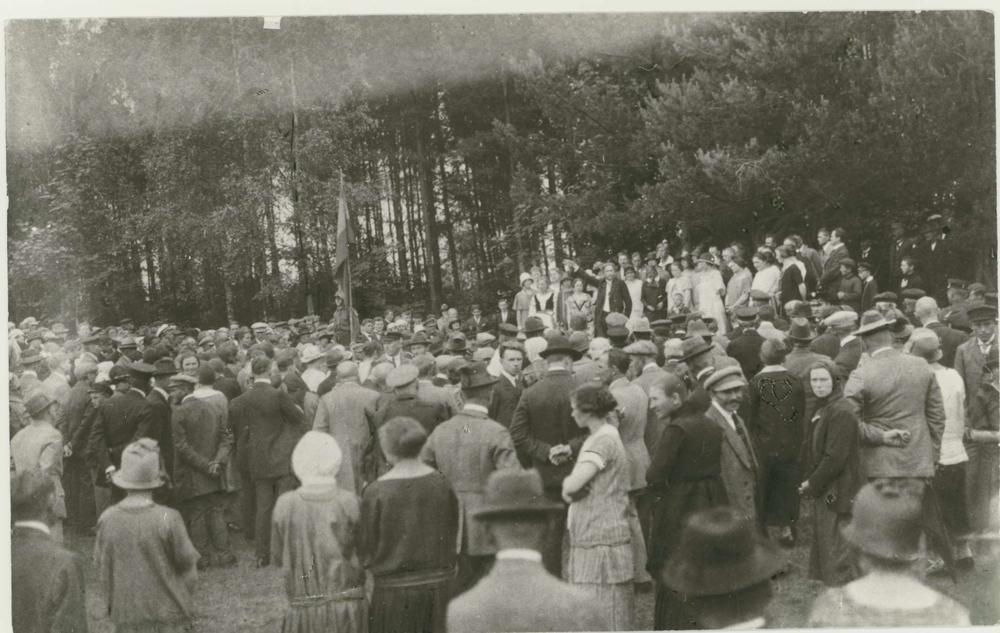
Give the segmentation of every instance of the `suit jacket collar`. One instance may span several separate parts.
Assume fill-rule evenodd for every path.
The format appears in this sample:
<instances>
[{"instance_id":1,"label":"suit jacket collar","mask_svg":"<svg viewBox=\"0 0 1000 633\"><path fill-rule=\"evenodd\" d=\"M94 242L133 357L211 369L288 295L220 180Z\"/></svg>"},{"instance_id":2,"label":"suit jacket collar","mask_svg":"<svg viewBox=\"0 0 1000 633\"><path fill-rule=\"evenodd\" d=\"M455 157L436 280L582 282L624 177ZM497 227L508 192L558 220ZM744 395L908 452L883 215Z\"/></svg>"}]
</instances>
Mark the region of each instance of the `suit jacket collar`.
<instances>
[{"instance_id":1,"label":"suit jacket collar","mask_svg":"<svg viewBox=\"0 0 1000 633\"><path fill-rule=\"evenodd\" d=\"M725 438L732 448L736 456L747 468L752 469L755 467L752 456L747 452L747 448L736 431L732 428L714 404L709 408L706 414L723 430ZM741 420L734 419L735 424L740 424ZM746 429L744 424L744 433L746 433Z\"/></svg>"}]
</instances>

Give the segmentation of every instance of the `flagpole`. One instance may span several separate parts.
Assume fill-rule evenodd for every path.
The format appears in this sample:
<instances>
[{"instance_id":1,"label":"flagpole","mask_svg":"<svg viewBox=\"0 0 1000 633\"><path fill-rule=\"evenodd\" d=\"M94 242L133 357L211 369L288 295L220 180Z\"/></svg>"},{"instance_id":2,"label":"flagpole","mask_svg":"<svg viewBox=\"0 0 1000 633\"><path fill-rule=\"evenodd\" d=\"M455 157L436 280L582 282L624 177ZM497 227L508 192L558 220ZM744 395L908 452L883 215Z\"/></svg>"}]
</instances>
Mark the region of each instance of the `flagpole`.
<instances>
[{"instance_id":1,"label":"flagpole","mask_svg":"<svg viewBox=\"0 0 1000 633\"><path fill-rule=\"evenodd\" d=\"M345 270L342 278L346 287L344 290L345 302L349 324L350 342L352 345L357 339L357 335L353 307L353 290L352 285L350 255L348 254L344 261ZM344 211L346 216L346 198L344 194L344 176L342 170L340 172L340 197L343 202ZM345 217L345 229L350 235L349 217ZM338 216L340 212L338 209Z\"/></svg>"}]
</instances>

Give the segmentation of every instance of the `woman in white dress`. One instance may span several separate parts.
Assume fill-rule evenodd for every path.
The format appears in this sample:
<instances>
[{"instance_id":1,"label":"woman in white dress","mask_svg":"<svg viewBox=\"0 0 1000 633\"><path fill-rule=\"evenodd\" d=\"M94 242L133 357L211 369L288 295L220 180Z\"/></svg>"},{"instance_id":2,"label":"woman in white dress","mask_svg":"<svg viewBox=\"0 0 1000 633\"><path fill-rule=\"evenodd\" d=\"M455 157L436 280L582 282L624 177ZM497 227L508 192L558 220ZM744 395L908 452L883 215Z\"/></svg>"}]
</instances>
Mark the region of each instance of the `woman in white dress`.
<instances>
[{"instance_id":1,"label":"woman in white dress","mask_svg":"<svg viewBox=\"0 0 1000 633\"><path fill-rule=\"evenodd\" d=\"M557 303L559 299L558 293L550 288L548 276L543 275L538 278L536 289L531 301L531 306L529 310L529 316L536 316L540 318L547 329L555 327L555 318Z\"/></svg>"},{"instance_id":2,"label":"woman in white dress","mask_svg":"<svg viewBox=\"0 0 1000 633\"><path fill-rule=\"evenodd\" d=\"M630 266L624 269L624 281L630 295L632 304L632 308L631 312L628 316L631 324L644 315L642 296L642 290L643 282L638 276L635 268Z\"/></svg>"},{"instance_id":3,"label":"woman in white dress","mask_svg":"<svg viewBox=\"0 0 1000 633\"><path fill-rule=\"evenodd\" d=\"M718 325L719 334L724 335L728 330L728 323L723 299L725 295L725 286L720 271L710 255L706 254L698 259L695 270L694 297L695 306L703 316L714 318Z\"/></svg>"},{"instance_id":4,"label":"woman in white dress","mask_svg":"<svg viewBox=\"0 0 1000 633\"><path fill-rule=\"evenodd\" d=\"M753 266L756 271L751 286L751 290L759 290L765 292L772 297L776 296L779 290L780 284L781 270L777 265L777 261L774 255L769 251L759 251L754 254L752 261Z\"/></svg>"}]
</instances>

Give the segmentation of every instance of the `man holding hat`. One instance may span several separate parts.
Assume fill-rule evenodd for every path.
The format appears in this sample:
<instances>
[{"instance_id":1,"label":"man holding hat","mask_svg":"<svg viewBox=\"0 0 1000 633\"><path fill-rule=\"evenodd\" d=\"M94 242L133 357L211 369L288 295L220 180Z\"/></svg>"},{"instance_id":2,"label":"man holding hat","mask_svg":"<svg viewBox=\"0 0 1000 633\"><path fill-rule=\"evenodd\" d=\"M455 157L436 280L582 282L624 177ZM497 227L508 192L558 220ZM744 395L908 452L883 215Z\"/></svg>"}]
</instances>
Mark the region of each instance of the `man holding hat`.
<instances>
[{"instance_id":1,"label":"man holding hat","mask_svg":"<svg viewBox=\"0 0 1000 633\"><path fill-rule=\"evenodd\" d=\"M541 354L547 365L547 373L523 393L514 413L510 428L510 433L518 452L540 473L547 497L554 502L562 503L562 480L571 473L574 458L582 445L586 431L573 421L570 396L576 385L571 369L572 363L581 356L565 336L555 335ZM554 575L561 577L563 532L561 528L550 531L548 543L543 551L546 569ZM564 506L558 517L561 526L565 524L566 511Z\"/></svg>"},{"instance_id":2,"label":"man holding hat","mask_svg":"<svg viewBox=\"0 0 1000 633\"><path fill-rule=\"evenodd\" d=\"M448 606L447 630L468 633L495 633L522 631L599 631L605 619L593 602L585 593L550 574L542 564L542 552L548 539L546 531L556 528L562 530L563 526L554 524L552 518L562 512L562 504L551 501L544 493L541 477L535 470L504 469L491 474L487 480L481 503L474 515L496 544L496 561L491 570L475 587L453 599Z\"/></svg>"},{"instance_id":3,"label":"man holding hat","mask_svg":"<svg viewBox=\"0 0 1000 633\"><path fill-rule=\"evenodd\" d=\"M464 404L461 411L435 428L425 443L422 454L423 461L442 472L458 496L460 512L458 574L455 584L455 596L473 586L486 573L497 547L484 527L473 514L482 506L487 480L494 471L520 468L508 430L487 416L494 386L498 380L487 372L485 364L476 362L461 369L461 386Z\"/></svg>"},{"instance_id":4,"label":"man holding hat","mask_svg":"<svg viewBox=\"0 0 1000 633\"><path fill-rule=\"evenodd\" d=\"M571 260L565 260L564 265L567 272L575 278L581 278L588 284L598 289L596 300L594 304L594 317L595 337L607 337L606 318L608 314L615 312L627 315L632 313L632 300L628 288L622 280L617 277L617 266L613 263L605 264L603 268L603 278L597 278L581 268Z\"/></svg>"},{"instance_id":5,"label":"man holding hat","mask_svg":"<svg viewBox=\"0 0 1000 633\"><path fill-rule=\"evenodd\" d=\"M747 383L738 366L719 368L705 379L704 388L711 396L713 402L705 414L721 428L725 439L721 448L721 477L730 503L742 518L759 529L760 473L757 456L744 421L739 417L738 410L743 402Z\"/></svg>"}]
</instances>

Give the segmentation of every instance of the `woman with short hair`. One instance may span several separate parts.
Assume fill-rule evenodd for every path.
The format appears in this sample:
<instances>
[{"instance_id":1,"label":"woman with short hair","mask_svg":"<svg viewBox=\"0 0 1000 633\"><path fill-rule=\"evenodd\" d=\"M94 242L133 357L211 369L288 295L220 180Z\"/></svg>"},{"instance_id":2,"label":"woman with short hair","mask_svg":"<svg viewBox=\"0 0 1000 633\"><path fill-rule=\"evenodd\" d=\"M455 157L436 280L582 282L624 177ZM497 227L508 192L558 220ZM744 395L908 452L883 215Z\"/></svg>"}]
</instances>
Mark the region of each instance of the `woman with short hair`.
<instances>
[{"instance_id":1,"label":"woman with short hair","mask_svg":"<svg viewBox=\"0 0 1000 633\"><path fill-rule=\"evenodd\" d=\"M608 617L606 630L632 630L635 605L633 580L635 575L628 511L628 491L630 482L627 455L619 433L612 421L612 414L618 405L610 390L601 383L586 383L571 394L572 415L578 425L588 429L590 433L580 449L573 471L563 480L562 497L570 505L568 514L569 554L565 575L567 581L588 591Z\"/></svg>"},{"instance_id":2,"label":"woman with short hair","mask_svg":"<svg viewBox=\"0 0 1000 633\"><path fill-rule=\"evenodd\" d=\"M360 549L363 563L375 579L370 604L369 633L443 633L448 599L447 588L455 574L459 512L457 497L443 475L421 461L419 457L428 436L420 422L408 417L396 417L387 422L378 430L379 442L391 469L364 489L361 506Z\"/></svg>"}]
</instances>

